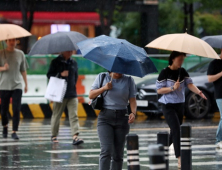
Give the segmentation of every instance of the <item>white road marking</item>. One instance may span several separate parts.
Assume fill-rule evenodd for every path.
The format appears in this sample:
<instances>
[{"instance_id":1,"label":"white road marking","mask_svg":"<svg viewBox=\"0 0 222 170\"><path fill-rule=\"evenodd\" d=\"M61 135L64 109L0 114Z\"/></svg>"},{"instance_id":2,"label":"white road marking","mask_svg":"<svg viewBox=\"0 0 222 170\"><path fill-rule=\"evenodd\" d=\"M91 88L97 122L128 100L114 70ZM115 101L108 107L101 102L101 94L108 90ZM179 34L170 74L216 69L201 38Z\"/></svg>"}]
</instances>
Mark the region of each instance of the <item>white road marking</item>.
<instances>
[{"instance_id":1,"label":"white road marking","mask_svg":"<svg viewBox=\"0 0 222 170\"><path fill-rule=\"evenodd\" d=\"M62 165L62 167L84 167L87 166L85 167L92 166L98 166L98 164L69 164L67 165Z\"/></svg>"}]
</instances>

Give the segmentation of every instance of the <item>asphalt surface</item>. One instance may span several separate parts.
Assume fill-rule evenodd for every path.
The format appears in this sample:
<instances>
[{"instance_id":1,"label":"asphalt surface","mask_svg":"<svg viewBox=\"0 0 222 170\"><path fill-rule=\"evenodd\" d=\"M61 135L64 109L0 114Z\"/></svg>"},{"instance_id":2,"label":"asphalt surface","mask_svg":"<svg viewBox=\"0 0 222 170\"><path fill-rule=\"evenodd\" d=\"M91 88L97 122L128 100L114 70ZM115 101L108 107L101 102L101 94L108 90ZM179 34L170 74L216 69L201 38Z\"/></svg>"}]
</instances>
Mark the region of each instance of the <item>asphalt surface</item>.
<instances>
[{"instance_id":1,"label":"asphalt surface","mask_svg":"<svg viewBox=\"0 0 222 170\"><path fill-rule=\"evenodd\" d=\"M96 128L97 120L88 118L80 118L81 133L80 138L84 139L84 144L77 146L72 145L72 139L70 135L70 129L68 120L64 119L61 120L60 133L58 137L59 143L53 145L50 141L50 119L34 120L21 120L20 129L18 133L20 139L18 142L11 139L9 134L7 139L3 139L0 135L0 170L6 170L11 169L20 170L24 169L29 170L45 169L50 170L98 170L98 163L100 148ZM222 169L222 150L215 149L215 135L220 116L217 113L215 116L207 119L199 120L184 120L184 124L188 124L192 126L192 166L193 170L218 170ZM139 136L139 144L140 164L141 170L147 170L149 166L149 162L147 149L150 144L156 143L157 138L156 137L158 132L169 131L168 127L165 120L147 120L143 117L138 117L134 124L131 125L131 133L138 134ZM173 148L170 146L170 170L177 170L177 161L175 158ZM123 169L126 170L127 168L126 152L125 152ZM2 132L2 127L0 127L0 132Z\"/></svg>"}]
</instances>

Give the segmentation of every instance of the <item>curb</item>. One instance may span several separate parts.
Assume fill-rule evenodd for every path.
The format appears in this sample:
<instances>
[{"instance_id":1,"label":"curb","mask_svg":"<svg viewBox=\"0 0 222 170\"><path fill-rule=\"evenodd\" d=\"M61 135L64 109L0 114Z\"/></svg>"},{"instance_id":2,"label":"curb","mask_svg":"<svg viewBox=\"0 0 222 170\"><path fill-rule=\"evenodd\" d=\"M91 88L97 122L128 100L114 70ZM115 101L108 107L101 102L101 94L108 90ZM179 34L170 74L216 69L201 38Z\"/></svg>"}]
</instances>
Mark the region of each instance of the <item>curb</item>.
<instances>
[{"instance_id":1,"label":"curb","mask_svg":"<svg viewBox=\"0 0 222 170\"><path fill-rule=\"evenodd\" d=\"M53 104L23 104L21 105L20 118L28 119L39 118L51 118L52 112L52 110ZM78 106L78 117L97 117L97 115L95 111L86 103L79 103ZM9 109L9 115L8 113L9 118L12 118L13 113L12 108L12 104L10 104ZM62 115L62 117L68 117L68 112L66 108ZM1 114L0 117L1 119Z\"/></svg>"},{"instance_id":2,"label":"curb","mask_svg":"<svg viewBox=\"0 0 222 170\"><path fill-rule=\"evenodd\" d=\"M52 103L48 104L23 104L21 105L20 118L28 119L41 118L39 119L46 118L51 118L52 113L52 109L53 105ZM78 111L77 113L79 118L93 117L95 118L98 116L100 111L98 110L93 110L91 106L86 103L78 103ZM12 118L13 113L12 108L12 104L10 104L9 107L9 115L8 113L9 118ZM66 108L62 115L63 118L68 117L68 111ZM145 114L141 112L137 112L138 116L145 116ZM1 114L0 117L1 119Z\"/></svg>"}]
</instances>

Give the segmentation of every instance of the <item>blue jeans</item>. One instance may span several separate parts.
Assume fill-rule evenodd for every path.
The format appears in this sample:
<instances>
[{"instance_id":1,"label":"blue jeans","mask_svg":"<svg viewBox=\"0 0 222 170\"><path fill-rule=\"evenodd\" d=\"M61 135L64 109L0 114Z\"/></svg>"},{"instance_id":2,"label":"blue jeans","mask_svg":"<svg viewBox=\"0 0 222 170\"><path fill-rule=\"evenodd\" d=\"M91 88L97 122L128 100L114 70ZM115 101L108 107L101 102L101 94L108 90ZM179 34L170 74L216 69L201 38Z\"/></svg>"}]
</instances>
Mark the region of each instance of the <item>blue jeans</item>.
<instances>
[{"instance_id":1,"label":"blue jeans","mask_svg":"<svg viewBox=\"0 0 222 170\"><path fill-rule=\"evenodd\" d=\"M216 143L221 142L222 140L222 99L218 99L216 100L217 104L218 108L219 108L220 116L220 120L217 131L216 136Z\"/></svg>"}]
</instances>

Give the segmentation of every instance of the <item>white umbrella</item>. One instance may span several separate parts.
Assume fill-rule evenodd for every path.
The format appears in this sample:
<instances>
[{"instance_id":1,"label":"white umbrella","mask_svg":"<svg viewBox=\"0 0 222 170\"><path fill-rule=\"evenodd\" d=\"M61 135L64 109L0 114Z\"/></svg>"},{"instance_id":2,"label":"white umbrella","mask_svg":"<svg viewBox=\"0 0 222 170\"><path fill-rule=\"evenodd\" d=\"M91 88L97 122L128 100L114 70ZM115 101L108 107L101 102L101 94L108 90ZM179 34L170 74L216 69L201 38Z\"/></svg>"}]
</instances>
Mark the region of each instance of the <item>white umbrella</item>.
<instances>
[{"instance_id":1,"label":"white umbrella","mask_svg":"<svg viewBox=\"0 0 222 170\"><path fill-rule=\"evenodd\" d=\"M23 28L17 25L13 24L0 24L0 41L6 40L9 39L20 38L24 37L31 36L31 35L32 34Z\"/></svg>"},{"instance_id":2,"label":"white umbrella","mask_svg":"<svg viewBox=\"0 0 222 170\"><path fill-rule=\"evenodd\" d=\"M165 50L182 52L189 54L191 54L204 57L211 58L219 59L219 57L215 51L209 44L202 40L194 36L190 35L186 33L183 33L179 34L170 34L164 35L154 40L147 45L145 47L158 49Z\"/></svg>"}]
</instances>

